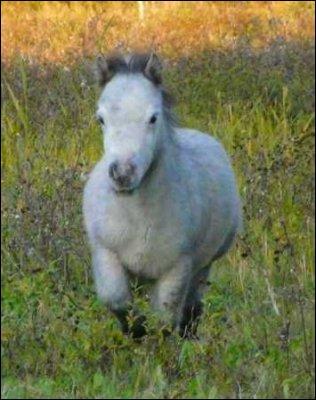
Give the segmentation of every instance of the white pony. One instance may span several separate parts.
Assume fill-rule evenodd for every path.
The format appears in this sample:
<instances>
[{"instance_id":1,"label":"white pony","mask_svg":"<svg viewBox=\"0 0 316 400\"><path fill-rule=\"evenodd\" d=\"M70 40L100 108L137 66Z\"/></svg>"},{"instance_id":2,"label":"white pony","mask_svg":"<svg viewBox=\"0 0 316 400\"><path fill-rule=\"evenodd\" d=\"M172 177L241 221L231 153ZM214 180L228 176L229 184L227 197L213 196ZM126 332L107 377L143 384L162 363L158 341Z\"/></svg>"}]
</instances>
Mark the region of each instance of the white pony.
<instances>
[{"instance_id":1,"label":"white pony","mask_svg":"<svg viewBox=\"0 0 316 400\"><path fill-rule=\"evenodd\" d=\"M136 338L146 332L143 316L136 317L131 327L128 323L127 315L132 306L132 296L129 282L134 277L154 282L151 297L153 307L160 312L163 321L170 321L182 336L194 334L202 308L201 297L211 263L225 253L232 244L240 223L240 204L234 176L229 160L221 144L209 135L194 130L178 128L172 117L170 96L162 86L161 65L155 54L120 57L98 58L99 81L103 89L98 103L97 116L103 130L105 153L92 172L85 187L83 205L85 224L92 251L94 278L98 296L119 318L124 332L129 332Z\"/></svg>"}]
</instances>

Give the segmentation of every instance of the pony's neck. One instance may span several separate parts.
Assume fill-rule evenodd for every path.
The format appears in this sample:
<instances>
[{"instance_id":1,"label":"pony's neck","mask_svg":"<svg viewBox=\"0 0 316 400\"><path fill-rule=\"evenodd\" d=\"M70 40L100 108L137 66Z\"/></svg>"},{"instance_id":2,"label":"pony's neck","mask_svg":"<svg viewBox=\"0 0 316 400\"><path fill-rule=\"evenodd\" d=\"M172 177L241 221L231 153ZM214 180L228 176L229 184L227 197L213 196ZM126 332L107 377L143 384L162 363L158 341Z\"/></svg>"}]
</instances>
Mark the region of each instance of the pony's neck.
<instances>
[{"instance_id":1,"label":"pony's neck","mask_svg":"<svg viewBox=\"0 0 316 400\"><path fill-rule=\"evenodd\" d=\"M176 143L176 136L173 127L166 122L164 122L161 127L159 134L161 140L158 147L157 152L153 161L147 172L144 180L139 189L143 192L150 191L154 186L156 189L162 185L166 187L168 186L169 181L168 177L175 176L177 167L178 155L179 149Z\"/></svg>"},{"instance_id":2,"label":"pony's neck","mask_svg":"<svg viewBox=\"0 0 316 400\"><path fill-rule=\"evenodd\" d=\"M170 168L174 168L178 157L178 153L179 149L176 142L176 134L173 126L166 122L165 120L162 126L161 136L162 140L161 145L161 157L164 164Z\"/></svg>"}]
</instances>

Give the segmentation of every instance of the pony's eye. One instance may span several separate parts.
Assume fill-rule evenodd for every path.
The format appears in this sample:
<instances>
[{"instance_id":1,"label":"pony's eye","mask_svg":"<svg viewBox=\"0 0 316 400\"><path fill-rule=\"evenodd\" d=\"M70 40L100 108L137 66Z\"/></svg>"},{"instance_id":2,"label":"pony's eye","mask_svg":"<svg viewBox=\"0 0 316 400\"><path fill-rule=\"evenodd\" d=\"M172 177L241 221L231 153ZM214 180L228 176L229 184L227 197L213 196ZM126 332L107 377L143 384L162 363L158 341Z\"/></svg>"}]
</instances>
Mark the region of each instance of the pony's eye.
<instances>
[{"instance_id":1,"label":"pony's eye","mask_svg":"<svg viewBox=\"0 0 316 400\"><path fill-rule=\"evenodd\" d=\"M99 117L98 115L97 120L100 124L104 125L104 121L102 117L100 115Z\"/></svg>"},{"instance_id":2,"label":"pony's eye","mask_svg":"<svg viewBox=\"0 0 316 400\"><path fill-rule=\"evenodd\" d=\"M151 118L149 122L150 124L154 124L155 123L157 119L157 115L155 113Z\"/></svg>"}]
</instances>

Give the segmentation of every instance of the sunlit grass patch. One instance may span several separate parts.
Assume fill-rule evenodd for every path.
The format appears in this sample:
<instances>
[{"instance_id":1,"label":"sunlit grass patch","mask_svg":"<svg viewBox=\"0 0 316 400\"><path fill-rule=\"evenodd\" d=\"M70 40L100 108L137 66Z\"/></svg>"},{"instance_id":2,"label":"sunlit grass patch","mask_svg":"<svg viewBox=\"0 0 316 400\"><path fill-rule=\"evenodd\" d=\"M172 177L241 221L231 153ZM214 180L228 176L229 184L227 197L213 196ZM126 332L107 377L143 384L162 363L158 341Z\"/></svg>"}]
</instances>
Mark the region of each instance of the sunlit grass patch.
<instances>
[{"instance_id":1,"label":"sunlit grass patch","mask_svg":"<svg viewBox=\"0 0 316 400\"><path fill-rule=\"evenodd\" d=\"M105 52L116 47L139 49L153 46L164 55L171 57L188 56L192 51L199 52L210 47L232 49L240 40L259 49L277 38L295 41L311 40L314 36L314 3L306 1L298 2L289 1L279 2L171 2L145 2L145 17L141 20L137 2L39 2L16 2L3 1L1 5L3 20L2 54L7 63L18 53L38 62L74 63L81 57L93 56L97 52Z\"/></svg>"}]
</instances>

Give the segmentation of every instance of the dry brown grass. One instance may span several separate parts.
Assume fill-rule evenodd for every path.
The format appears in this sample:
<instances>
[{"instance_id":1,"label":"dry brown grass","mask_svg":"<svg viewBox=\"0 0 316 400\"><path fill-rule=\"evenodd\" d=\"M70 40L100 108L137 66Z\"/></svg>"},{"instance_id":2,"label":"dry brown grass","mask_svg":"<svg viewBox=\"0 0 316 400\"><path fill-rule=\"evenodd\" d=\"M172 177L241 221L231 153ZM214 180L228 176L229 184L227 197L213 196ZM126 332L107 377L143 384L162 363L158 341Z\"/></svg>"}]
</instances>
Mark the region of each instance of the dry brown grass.
<instances>
[{"instance_id":1,"label":"dry brown grass","mask_svg":"<svg viewBox=\"0 0 316 400\"><path fill-rule=\"evenodd\" d=\"M145 2L145 21L140 21L137 2L73 2L63 1L53 2L5 1L1 3L2 15L2 55L4 62L8 63L19 54L38 62L70 63L83 56L87 57L115 48L132 49L153 48L167 56L184 56L210 48L232 48L241 40L255 48L261 48L277 38L295 41L310 39L314 37L314 2L287 1L211 2L156 2Z\"/></svg>"}]
</instances>

